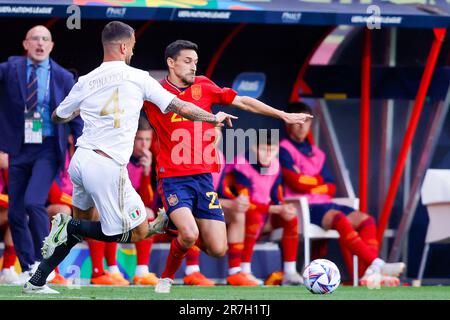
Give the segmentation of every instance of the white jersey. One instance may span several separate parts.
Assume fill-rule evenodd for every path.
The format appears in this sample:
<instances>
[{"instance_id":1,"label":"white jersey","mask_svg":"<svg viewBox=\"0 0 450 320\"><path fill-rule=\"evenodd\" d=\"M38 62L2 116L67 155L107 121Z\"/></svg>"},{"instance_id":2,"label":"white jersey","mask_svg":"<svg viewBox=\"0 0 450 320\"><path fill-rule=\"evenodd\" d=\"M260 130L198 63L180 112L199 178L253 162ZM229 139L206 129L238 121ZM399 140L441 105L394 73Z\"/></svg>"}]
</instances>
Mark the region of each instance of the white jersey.
<instances>
[{"instance_id":1,"label":"white jersey","mask_svg":"<svg viewBox=\"0 0 450 320\"><path fill-rule=\"evenodd\" d=\"M97 149L101 150L110 156L121 165L127 164L132 154L134 140L138 125L139 115L145 99L158 106L163 113L175 96L162 87L148 72L131 67L122 61L112 61L110 62L103 62L100 66L78 80L68 95L61 103L56 110L57 117L68 118L79 108L81 117L84 122L83 134L78 138L76 146L93 150Z\"/></svg>"}]
</instances>

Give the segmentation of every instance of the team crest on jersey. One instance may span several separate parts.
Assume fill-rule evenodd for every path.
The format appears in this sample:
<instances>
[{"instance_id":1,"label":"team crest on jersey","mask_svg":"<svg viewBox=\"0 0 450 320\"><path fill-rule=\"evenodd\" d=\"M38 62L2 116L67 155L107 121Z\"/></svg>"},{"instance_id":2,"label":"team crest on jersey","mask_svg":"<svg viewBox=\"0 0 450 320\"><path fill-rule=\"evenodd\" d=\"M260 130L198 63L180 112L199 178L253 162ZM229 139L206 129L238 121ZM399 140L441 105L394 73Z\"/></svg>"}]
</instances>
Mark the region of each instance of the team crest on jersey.
<instances>
[{"instance_id":1,"label":"team crest on jersey","mask_svg":"<svg viewBox=\"0 0 450 320\"><path fill-rule=\"evenodd\" d=\"M170 206L174 206L178 204L179 201L177 195L175 194L170 194L168 198L167 199L168 203Z\"/></svg>"},{"instance_id":2,"label":"team crest on jersey","mask_svg":"<svg viewBox=\"0 0 450 320\"><path fill-rule=\"evenodd\" d=\"M193 85L192 84L191 89L192 98L196 100L200 100L202 96L202 90L201 85Z\"/></svg>"},{"instance_id":3,"label":"team crest on jersey","mask_svg":"<svg viewBox=\"0 0 450 320\"><path fill-rule=\"evenodd\" d=\"M133 221L138 219L141 215L142 214L141 209L140 211L137 207L136 209L129 213L129 216Z\"/></svg>"}]
</instances>

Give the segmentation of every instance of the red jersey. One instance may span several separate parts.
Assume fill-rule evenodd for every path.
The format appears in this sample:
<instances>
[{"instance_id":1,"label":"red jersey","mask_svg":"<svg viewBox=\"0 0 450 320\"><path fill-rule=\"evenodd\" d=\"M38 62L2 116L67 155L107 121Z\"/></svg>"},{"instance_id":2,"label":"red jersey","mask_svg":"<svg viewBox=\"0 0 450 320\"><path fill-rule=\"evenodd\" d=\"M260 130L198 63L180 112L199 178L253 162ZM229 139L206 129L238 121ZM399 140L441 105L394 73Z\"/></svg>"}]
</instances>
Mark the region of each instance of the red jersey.
<instances>
[{"instance_id":1,"label":"red jersey","mask_svg":"<svg viewBox=\"0 0 450 320\"><path fill-rule=\"evenodd\" d=\"M185 176L205 173L218 172L221 167L213 143L215 139L214 125L204 122L194 122L184 118L172 112L163 114L159 108L150 102L144 101L144 109L148 118L155 131L157 140L155 153L157 162L156 166L158 178ZM182 100L190 102L208 112L212 112L212 104L230 105L238 93L230 88L221 88L209 79L203 76L196 76L194 83L186 89L182 91L166 79L161 81L162 86Z\"/></svg>"}]
</instances>

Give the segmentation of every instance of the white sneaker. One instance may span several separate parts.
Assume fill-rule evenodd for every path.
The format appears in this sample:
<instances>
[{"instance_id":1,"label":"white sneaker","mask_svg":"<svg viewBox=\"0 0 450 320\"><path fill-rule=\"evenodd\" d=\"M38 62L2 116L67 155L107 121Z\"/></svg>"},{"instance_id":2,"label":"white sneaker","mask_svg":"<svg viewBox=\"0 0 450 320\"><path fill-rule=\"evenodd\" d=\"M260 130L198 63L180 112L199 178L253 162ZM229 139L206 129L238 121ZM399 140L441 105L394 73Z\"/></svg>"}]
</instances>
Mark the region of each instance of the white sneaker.
<instances>
[{"instance_id":1,"label":"white sneaker","mask_svg":"<svg viewBox=\"0 0 450 320\"><path fill-rule=\"evenodd\" d=\"M33 285L29 282L26 282L23 287L22 292L22 293L29 294L59 294L59 292L53 289L46 285L42 286L37 286Z\"/></svg>"},{"instance_id":2,"label":"white sneaker","mask_svg":"<svg viewBox=\"0 0 450 320\"><path fill-rule=\"evenodd\" d=\"M15 284L18 280L19 282L19 276L15 270L13 265L9 268L5 269L2 270L0 278L0 284Z\"/></svg>"},{"instance_id":3,"label":"white sneaker","mask_svg":"<svg viewBox=\"0 0 450 320\"><path fill-rule=\"evenodd\" d=\"M374 274L366 275L366 274L361 278L359 282L360 286L367 286L367 287L372 289L377 288L378 290L381 286L390 287L396 287L400 285L400 279L396 277L391 276L383 275L379 273L372 273Z\"/></svg>"},{"instance_id":4,"label":"white sneaker","mask_svg":"<svg viewBox=\"0 0 450 320\"><path fill-rule=\"evenodd\" d=\"M52 223L52 227L49 235L45 238L44 243L42 249L42 254L43 258L47 259L52 256L55 250L59 245L64 244L67 240L67 225L71 218L71 217L65 214L59 213L53 217Z\"/></svg>"},{"instance_id":5,"label":"white sneaker","mask_svg":"<svg viewBox=\"0 0 450 320\"><path fill-rule=\"evenodd\" d=\"M257 278L251 273L246 273L247 277L251 280L257 282L258 285L263 285L264 283L265 282Z\"/></svg>"},{"instance_id":6,"label":"white sneaker","mask_svg":"<svg viewBox=\"0 0 450 320\"><path fill-rule=\"evenodd\" d=\"M397 262L399 263L385 263L381 268L381 273L384 275L390 276L397 277L403 273L405 269L406 265L402 262Z\"/></svg>"},{"instance_id":7,"label":"white sneaker","mask_svg":"<svg viewBox=\"0 0 450 320\"><path fill-rule=\"evenodd\" d=\"M283 276L282 285L302 285L303 283L303 279L301 275L297 272L293 272L295 273L284 273Z\"/></svg>"},{"instance_id":8,"label":"white sneaker","mask_svg":"<svg viewBox=\"0 0 450 320\"><path fill-rule=\"evenodd\" d=\"M171 287L173 283L173 280L169 278L160 278L158 281L157 285L155 287L155 292L158 293L170 293Z\"/></svg>"},{"instance_id":9,"label":"white sneaker","mask_svg":"<svg viewBox=\"0 0 450 320\"><path fill-rule=\"evenodd\" d=\"M155 234L161 234L165 233L165 227L167 226L169 219L164 208L159 208L157 216L153 221L149 223L148 228L149 226L149 230L147 236L148 237L149 237Z\"/></svg>"}]
</instances>

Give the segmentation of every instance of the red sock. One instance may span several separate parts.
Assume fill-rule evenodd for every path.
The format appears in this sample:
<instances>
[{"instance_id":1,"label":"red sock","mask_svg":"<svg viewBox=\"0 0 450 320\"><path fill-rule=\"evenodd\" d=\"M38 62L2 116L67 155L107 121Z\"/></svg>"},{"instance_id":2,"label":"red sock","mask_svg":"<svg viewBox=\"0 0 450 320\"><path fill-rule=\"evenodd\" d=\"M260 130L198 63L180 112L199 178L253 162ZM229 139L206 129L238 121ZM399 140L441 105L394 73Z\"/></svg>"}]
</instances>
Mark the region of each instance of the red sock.
<instances>
[{"instance_id":1,"label":"red sock","mask_svg":"<svg viewBox=\"0 0 450 320\"><path fill-rule=\"evenodd\" d=\"M297 261L298 243L298 218L296 217L288 221L283 220L283 234L281 242L283 251L283 261L288 262Z\"/></svg>"},{"instance_id":2,"label":"red sock","mask_svg":"<svg viewBox=\"0 0 450 320\"><path fill-rule=\"evenodd\" d=\"M359 235L365 244L377 255L379 250L379 245L376 234L377 234L376 227L375 219L371 216L370 216L360 224L357 229ZM369 265L365 264L360 261L359 266L359 274L362 275L365 271Z\"/></svg>"},{"instance_id":3,"label":"red sock","mask_svg":"<svg viewBox=\"0 0 450 320\"><path fill-rule=\"evenodd\" d=\"M16 257L15 249L13 245L5 245L5 247L3 255L3 269L7 269L15 265Z\"/></svg>"},{"instance_id":4,"label":"red sock","mask_svg":"<svg viewBox=\"0 0 450 320\"><path fill-rule=\"evenodd\" d=\"M244 246L244 244L242 243L229 243L228 254L228 261L229 269L237 267L240 267L242 254Z\"/></svg>"},{"instance_id":5,"label":"red sock","mask_svg":"<svg viewBox=\"0 0 450 320\"><path fill-rule=\"evenodd\" d=\"M117 243L115 242L107 242L105 245L105 256L107 263L108 266L113 266L117 265L116 254L117 256Z\"/></svg>"},{"instance_id":6,"label":"red sock","mask_svg":"<svg viewBox=\"0 0 450 320\"><path fill-rule=\"evenodd\" d=\"M262 214L258 211L254 210L248 210L246 213L245 230L244 247L242 253L242 262L247 263L251 262L252 257L255 244L264 225L265 218L266 214Z\"/></svg>"},{"instance_id":7,"label":"red sock","mask_svg":"<svg viewBox=\"0 0 450 320\"><path fill-rule=\"evenodd\" d=\"M92 278L94 278L102 275L105 273L104 270L103 263L105 248L105 242L98 241L93 239L87 238L87 241L90 252L90 255L92 263Z\"/></svg>"},{"instance_id":8,"label":"red sock","mask_svg":"<svg viewBox=\"0 0 450 320\"><path fill-rule=\"evenodd\" d=\"M169 278L174 279L176 271L180 268L181 264L189 249L184 247L179 241L178 238L172 240L169 253L167 260L165 269L162 274L162 278Z\"/></svg>"},{"instance_id":9,"label":"red sock","mask_svg":"<svg viewBox=\"0 0 450 320\"><path fill-rule=\"evenodd\" d=\"M150 237L135 243L137 260L137 265L148 265L149 263L150 258L150 254L153 242L153 238L151 237Z\"/></svg>"},{"instance_id":10,"label":"red sock","mask_svg":"<svg viewBox=\"0 0 450 320\"><path fill-rule=\"evenodd\" d=\"M353 255L357 255L362 262L369 265L377 258L377 254L373 253L371 249L364 243L357 233L353 228L350 222L347 218L343 213L338 213L334 218L332 224L332 228L338 231L340 236L339 241L341 245L349 249Z\"/></svg>"},{"instance_id":11,"label":"red sock","mask_svg":"<svg viewBox=\"0 0 450 320\"><path fill-rule=\"evenodd\" d=\"M364 242L374 253L378 254L379 248L379 243L378 243L376 234L377 234L376 224L374 218L370 216L370 217L365 220L358 226L357 230L359 234L359 235Z\"/></svg>"},{"instance_id":12,"label":"red sock","mask_svg":"<svg viewBox=\"0 0 450 320\"><path fill-rule=\"evenodd\" d=\"M201 252L200 248L195 245L194 245L187 251L186 258L186 265L199 265L200 260L200 256Z\"/></svg>"},{"instance_id":13,"label":"red sock","mask_svg":"<svg viewBox=\"0 0 450 320\"><path fill-rule=\"evenodd\" d=\"M200 236L199 236L195 243L195 246L199 248L202 251L207 252L206 248Z\"/></svg>"}]
</instances>

